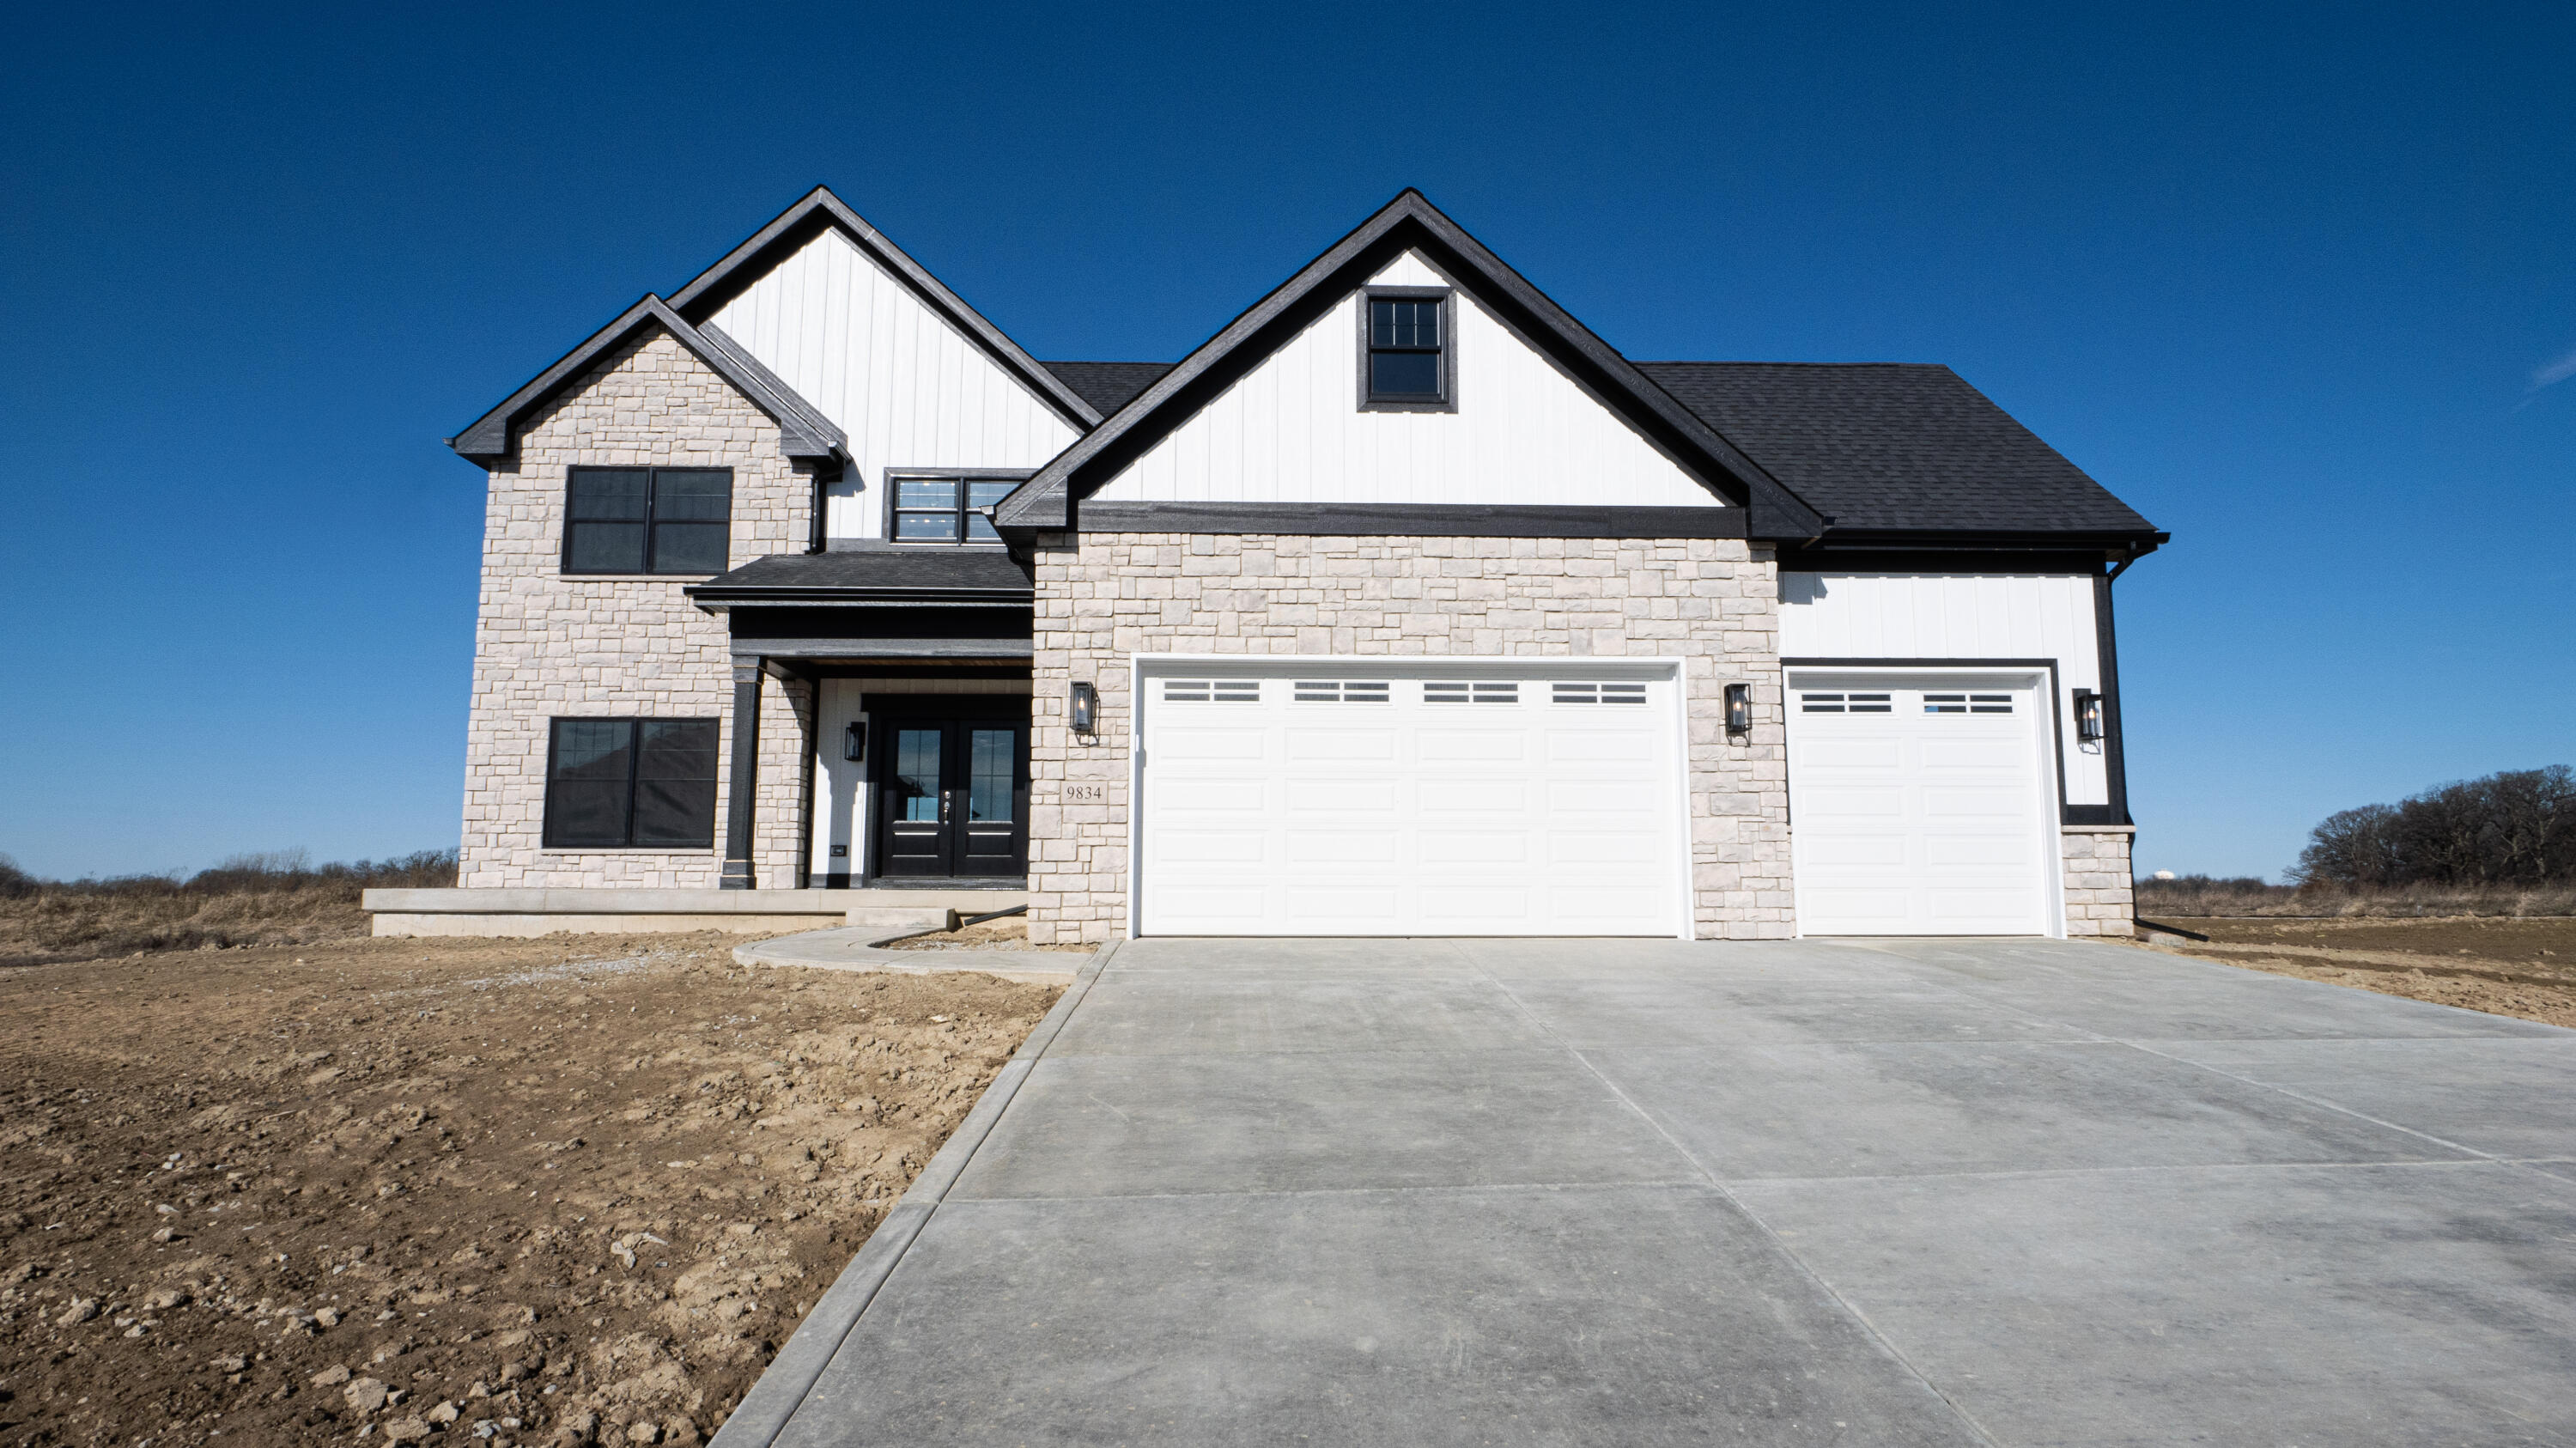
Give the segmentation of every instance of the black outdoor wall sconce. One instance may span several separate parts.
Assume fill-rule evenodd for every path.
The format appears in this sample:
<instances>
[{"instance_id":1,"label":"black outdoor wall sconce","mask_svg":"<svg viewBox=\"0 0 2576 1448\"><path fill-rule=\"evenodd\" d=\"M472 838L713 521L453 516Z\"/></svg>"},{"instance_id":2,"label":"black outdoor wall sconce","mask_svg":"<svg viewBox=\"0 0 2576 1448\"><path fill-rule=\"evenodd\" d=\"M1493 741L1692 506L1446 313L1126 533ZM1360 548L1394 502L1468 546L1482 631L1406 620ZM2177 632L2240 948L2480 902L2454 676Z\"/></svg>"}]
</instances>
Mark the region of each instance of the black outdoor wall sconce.
<instances>
[{"instance_id":1,"label":"black outdoor wall sconce","mask_svg":"<svg viewBox=\"0 0 2576 1448\"><path fill-rule=\"evenodd\" d=\"M1070 724L1075 733L1087 735L1094 733L1096 728L1097 694L1095 686L1089 682L1073 682L1070 688Z\"/></svg>"},{"instance_id":2,"label":"black outdoor wall sconce","mask_svg":"<svg viewBox=\"0 0 2576 1448\"><path fill-rule=\"evenodd\" d=\"M867 726L865 722L853 721L848 724L845 731L844 748L844 760L856 762L863 761L865 757Z\"/></svg>"},{"instance_id":3,"label":"black outdoor wall sconce","mask_svg":"<svg viewBox=\"0 0 2576 1448\"><path fill-rule=\"evenodd\" d=\"M1731 739L1740 739L1749 735L1751 723L1750 687L1748 683L1728 683L1724 689L1724 714L1726 730Z\"/></svg>"},{"instance_id":4,"label":"black outdoor wall sconce","mask_svg":"<svg viewBox=\"0 0 2576 1448\"><path fill-rule=\"evenodd\" d=\"M2104 727L2102 696L2094 690L2079 688L2073 691L2073 712L2079 742L2089 744L2098 743L2103 739Z\"/></svg>"}]
</instances>

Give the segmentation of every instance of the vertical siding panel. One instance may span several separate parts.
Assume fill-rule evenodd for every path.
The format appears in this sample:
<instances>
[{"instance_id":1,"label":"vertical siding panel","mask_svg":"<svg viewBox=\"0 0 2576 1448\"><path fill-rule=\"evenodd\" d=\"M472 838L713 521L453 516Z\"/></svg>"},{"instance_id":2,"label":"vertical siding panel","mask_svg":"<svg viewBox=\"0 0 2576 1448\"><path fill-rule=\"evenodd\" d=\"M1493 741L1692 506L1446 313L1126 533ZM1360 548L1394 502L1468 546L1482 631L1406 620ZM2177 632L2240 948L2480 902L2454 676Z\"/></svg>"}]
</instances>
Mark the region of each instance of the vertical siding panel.
<instances>
[{"instance_id":1,"label":"vertical siding panel","mask_svg":"<svg viewBox=\"0 0 2576 1448\"><path fill-rule=\"evenodd\" d=\"M1470 298L1460 297L1455 313L1461 406L1456 414L1361 413L1356 406L1357 296L1332 308L1103 488L1103 499L1148 500L1177 497L1200 501L1590 503L1642 506L1708 506L1718 500L1511 334ZM1438 284L1437 273L1409 254L1380 273L1389 283Z\"/></svg>"}]
</instances>

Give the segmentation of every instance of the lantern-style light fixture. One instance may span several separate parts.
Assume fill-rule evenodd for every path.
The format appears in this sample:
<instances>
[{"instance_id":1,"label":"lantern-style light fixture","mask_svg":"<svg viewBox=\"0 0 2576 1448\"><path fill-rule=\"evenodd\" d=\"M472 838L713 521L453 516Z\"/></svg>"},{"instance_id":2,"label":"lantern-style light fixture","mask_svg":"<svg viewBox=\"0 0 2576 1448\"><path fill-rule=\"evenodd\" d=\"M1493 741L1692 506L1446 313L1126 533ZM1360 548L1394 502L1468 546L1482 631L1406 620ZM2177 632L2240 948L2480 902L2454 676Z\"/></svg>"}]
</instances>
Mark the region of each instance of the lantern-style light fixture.
<instances>
[{"instance_id":1,"label":"lantern-style light fixture","mask_svg":"<svg viewBox=\"0 0 2576 1448\"><path fill-rule=\"evenodd\" d=\"M844 741L844 759L856 763L865 759L867 726L864 721L852 721L846 725Z\"/></svg>"},{"instance_id":2,"label":"lantern-style light fixture","mask_svg":"<svg viewBox=\"0 0 2576 1448\"><path fill-rule=\"evenodd\" d=\"M2073 691L2073 713L2079 742L2088 744L2100 742L2104 736L2103 696L2092 689L2079 688Z\"/></svg>"},{"instance_id":3,"label":"lantern-style light fixture","mask_svg":"<svg viewBox=\"0 0 2576 1448\"><path fill-rule=\"evenodd\" d=\"M1726 684L1724 691L1724 709L1725 727L1730 738L1740 739L1749 735L1752 721L1749 683L1737 682Z\"/></svg>"},{"instance_id":4,"label":"lantern-style light fixture","mask_svg":"<svg viewBox=\"0 0 2576 1448\"><path fill-rule=\"evenodd\" d=\"M1094 684L1087 682L1073 682L1070 688L1070 724L1075 733L1087 735L1095 733L1097 718L1097 692Z\"/></svg>"}]
</instances>

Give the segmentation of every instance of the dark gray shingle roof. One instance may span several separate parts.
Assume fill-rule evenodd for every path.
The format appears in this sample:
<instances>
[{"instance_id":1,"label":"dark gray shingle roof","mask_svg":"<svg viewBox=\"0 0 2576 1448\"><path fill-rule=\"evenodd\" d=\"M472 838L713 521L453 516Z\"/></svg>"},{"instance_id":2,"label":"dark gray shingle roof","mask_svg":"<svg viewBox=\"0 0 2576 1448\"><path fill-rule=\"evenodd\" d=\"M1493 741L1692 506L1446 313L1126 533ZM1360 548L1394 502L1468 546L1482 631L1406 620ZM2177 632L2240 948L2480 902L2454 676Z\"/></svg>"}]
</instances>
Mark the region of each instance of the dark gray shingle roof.
<instances>
[{"instance_id":1,"label":"dark gray shingle roof","mask_svg":"<svg viewBox=\"0 0 2576 1448\"><path fill-rule=\"evenodd\" d=\"M689 589L690 595L748 601L765 594L782 598L808 590L866 590L910 594L1009 593L1026 596L1032 589L1031 577L999 547L903 546L879 543L872 546L839 545L828 553L769 555Z\"/></svg>"},{"instance_id":2,"label":"dark gray shingle roof","mask_svg":"<svg viewBox=\"0 0 2576 1448\"><path fill-rule=\"evenodd\" d=\"M1178 364L1136 362L1066 361L1042 363L1045 368L1107 418Z\"/></svg>"},{"instance_id":3,"label":"dark gray shingle roof","mask_svg":"<svg viewBox=\"0 0 2576 1448\"><path fill-rule=\"evenodd\" d=\"M1801 364L1722 362L1639 362L1635 366L1819 511L1831 517L1835 532L1893 530L2150 534L2152 525L1944 365L1931 364Z\"/></svg>"}]
</instances>

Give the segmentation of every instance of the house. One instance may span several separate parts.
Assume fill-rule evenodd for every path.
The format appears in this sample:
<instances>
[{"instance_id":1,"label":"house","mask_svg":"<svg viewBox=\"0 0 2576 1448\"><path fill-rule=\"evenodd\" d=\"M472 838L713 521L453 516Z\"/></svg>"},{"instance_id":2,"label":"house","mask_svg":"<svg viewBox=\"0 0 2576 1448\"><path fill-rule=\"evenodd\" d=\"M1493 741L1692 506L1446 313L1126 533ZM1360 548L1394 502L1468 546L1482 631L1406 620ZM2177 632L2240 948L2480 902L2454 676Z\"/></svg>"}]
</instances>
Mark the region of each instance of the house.
<instances>
[{"instance_id":1,"label":"house","mask_svg":"<svg viewBox=\"0 0 2576 1448\"><path fill-rule=\"evenodd\" d=\"M2131 879L2111 582L2167 537L1943 366L1631 361L1409 189L1177 363L1038 361L827 190L818 189L668 297L648 295L450 441L489 478L459 885L551 901L912 886L1022 885L1035 940L1074 943L1132 934L1551 934L1761 938L1808 934L2093 934L2127 929Z\"/></svg>"}]
</instances>

